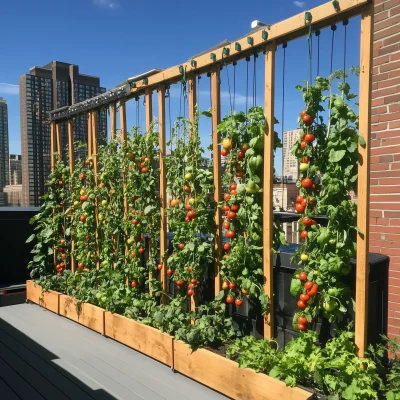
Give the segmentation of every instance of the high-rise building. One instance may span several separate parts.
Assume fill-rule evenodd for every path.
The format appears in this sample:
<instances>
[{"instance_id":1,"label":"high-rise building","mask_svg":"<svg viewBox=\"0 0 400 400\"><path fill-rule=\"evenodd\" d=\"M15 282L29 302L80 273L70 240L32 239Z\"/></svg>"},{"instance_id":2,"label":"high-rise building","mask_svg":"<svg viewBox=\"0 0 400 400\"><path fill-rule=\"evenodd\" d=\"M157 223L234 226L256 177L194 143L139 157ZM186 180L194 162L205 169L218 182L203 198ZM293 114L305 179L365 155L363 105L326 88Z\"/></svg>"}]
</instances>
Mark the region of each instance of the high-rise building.
<instances>
[{"instance_id":1,"label":"high-rise building","mask_svg":"<svg viewBox=\"0 0 400 400\"><path fill-rule=\"evenodd\" d=\"M49 112L54 109L72 105L105 92L106 88L100 87L100 78L79 73L79 67L75 65L57 61L53 61L42 67L32 67L29 73L20 77L20 102L21 124L22 162L22 205L27 206L40 206L40 198L45 192L45 183L50 172L50 127ZM75 121L74 128L74 142L79 141L87 144L87 116L78 116ZM107 136L107 110L98 113L98 122L99 142L104 143ZM68 148L68 136L67 123L61 123L61 138L63 153ZM80 151L76 156L83 157L84 153Z\"/></svg>"},{"instance_id":2,"label":"high-rise building","mask_svg":"<svg viewBox=\"0 0 400 400\"><path fill-rule=\"evenodd\" d=\"M9 170L8 159L9 149L8 126L8 110L6 101L0 97L0 192L2 192L4 187L9 183Z\"/></svg>"},{"instance_id":3,"label":"high-rise building","mask_svg":"<svg viewBox=\"0 0 400 400\"><path fill-rule=\"evenodd\" d=\"M21 159L21 155L10 154L9 157L9 185L21 185L22 183L22 170Z\"/></svg>"},{"instance_id":4,"label":"high-rise building","mask_svg":"<svg viewBox=\"0 0 400 400\"><path fill-rule=\"evenodd\" d=\"M299 166L298 159L291 153L291 149L300 136L302 129L294 129L296 130L285 131L283 134L283 147L282 151L283 163L283 169L282 174L284 178L284 181L296 181L299 176Z\"/></svg>"}]
</instances>

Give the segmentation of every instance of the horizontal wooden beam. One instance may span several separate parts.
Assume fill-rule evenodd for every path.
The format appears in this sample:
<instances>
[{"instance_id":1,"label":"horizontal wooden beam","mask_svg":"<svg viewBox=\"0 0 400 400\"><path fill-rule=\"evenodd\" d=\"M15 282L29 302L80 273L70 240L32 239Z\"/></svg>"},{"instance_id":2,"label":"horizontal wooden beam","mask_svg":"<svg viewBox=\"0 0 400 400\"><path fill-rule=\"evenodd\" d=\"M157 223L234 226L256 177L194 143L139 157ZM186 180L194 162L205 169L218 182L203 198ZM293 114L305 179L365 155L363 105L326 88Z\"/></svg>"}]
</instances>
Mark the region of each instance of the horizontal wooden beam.
<instances>
[{"instance_id":1,"label":"horizontal wooden beam","mask_svg":"<svg viewBox=\"0 0 400 400\"><path fill-rule=\"evenodd\" d=\"M238 59L246 57L250 52L259 52L269 43L273 40L278 44L298 38L307 35L309 29L305 22L305 12L272 25L269 28L261 29L226 46L222 46L212 51L214 57L211 57L211 52L200 56L194 59L193 66L191 60L183 64L166 69L159 73L151 76L145 81L136 83L136 87L131 89L131 93L135 93L142 92L144 88L155 87L162 83L171 83L179 81L181 77L181 66L188 73L198 73L202 70L210 70L213 65L223 60L228 63ZM341 20L350 18L362 13L362 7L368 4L370 0L340 0L340 10L336 11L331 2L326 3L322 5L309 10L312 17L312 25L313 29L321 29L336 23ZM268 35L267 40L263 34L264 30ZM251 40L247 39L251 36Z\"/></svg>"}]
</instances>

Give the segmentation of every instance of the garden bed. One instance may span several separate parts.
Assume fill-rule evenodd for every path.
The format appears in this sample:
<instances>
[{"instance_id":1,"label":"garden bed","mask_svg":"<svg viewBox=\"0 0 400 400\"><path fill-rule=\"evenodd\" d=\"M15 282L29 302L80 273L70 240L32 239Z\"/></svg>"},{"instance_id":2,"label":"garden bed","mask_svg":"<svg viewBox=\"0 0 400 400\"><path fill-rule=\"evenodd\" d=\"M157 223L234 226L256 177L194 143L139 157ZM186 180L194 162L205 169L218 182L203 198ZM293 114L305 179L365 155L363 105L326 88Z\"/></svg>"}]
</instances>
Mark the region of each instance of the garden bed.
<instances>
[{"instance_id":1,"label":"garden bed","mask_svg":"<svg viewBox=\"0 0 400 400\"><path fill-rule=\"evenodd\" d=\"M211 351L203 349L199 349L193 352L186 343L176 340L174 342L174 369L178 372L191 378L205 385L234 399L245 400L305 400L310 397L310 393L298 388L292 388L288 387L282 382L278 380L250 369L240 369L237 363L227 359Z\"/></svg>"},{"instance_id":2,"label":"garden bed","mask_svg":"<svg viewBox=\"0 0 400 400\"><path fill-rule=\"evenodd\" d=\"M47 292L43 291L42 287L31 280L26 281L26 296L28 300L41 306L55 313L59 313L59 298L61 294L57 292L51 290Z\"/></svg>"},{"instance_id":3,"label":"garden bed","mask_svg":"<svg viewBox=\"0 0 400 400\"><path fill-rule=\"evenodd\" d=\"M104 335L104 316L105 310L87 303L82 303L77 307L78 303L77 300L72 297L65 295L61 294L59 298L59 314L89 328L99 333Z\"/></svg>"}]
</instances>

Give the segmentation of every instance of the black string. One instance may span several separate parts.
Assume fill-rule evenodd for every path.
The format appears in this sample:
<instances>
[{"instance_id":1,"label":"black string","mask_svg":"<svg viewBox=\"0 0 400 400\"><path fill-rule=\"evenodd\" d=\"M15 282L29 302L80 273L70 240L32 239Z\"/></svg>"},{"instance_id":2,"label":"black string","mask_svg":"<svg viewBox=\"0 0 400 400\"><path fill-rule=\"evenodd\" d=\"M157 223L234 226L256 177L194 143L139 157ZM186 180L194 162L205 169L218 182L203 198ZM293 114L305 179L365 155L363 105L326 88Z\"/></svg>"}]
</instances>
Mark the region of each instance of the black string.
<instances>
[{"instance_id":1,"label":"black string","mask_svg":"<svg viewBox=\"0 0 400 400\"><path fill-rule=\"evenodd\" d=\"M229 96L229 100L230 104L231 112L233 112L233 106L231 94L230 81L229 75L228 66L225 62L224 60L224 56L222 56L223 63L225 67L226 71L228 87Z\"/></svg>"},{"instance_id":2,"label":"black string","mask_svg":"<svg viewBox=\"0 0 400 400\"><path fill-rule=\"evenodd\" d=\"M332 25L331 27L332 33L331 52L330 67L330 74L332 74L333 70L333 62L334 44L334 38L336 29L336 25Z\"/></svg>"},{"instance_id":3,"label":"black string","mask_svg":"<svg viewBox=\"0 0 400 400\"><path fill-rule=\"evenodd\" d=\"M253 73L253 107L257 106L256 105L256 64L257 54L254 55Z\"/></svg>"}]
</instances>

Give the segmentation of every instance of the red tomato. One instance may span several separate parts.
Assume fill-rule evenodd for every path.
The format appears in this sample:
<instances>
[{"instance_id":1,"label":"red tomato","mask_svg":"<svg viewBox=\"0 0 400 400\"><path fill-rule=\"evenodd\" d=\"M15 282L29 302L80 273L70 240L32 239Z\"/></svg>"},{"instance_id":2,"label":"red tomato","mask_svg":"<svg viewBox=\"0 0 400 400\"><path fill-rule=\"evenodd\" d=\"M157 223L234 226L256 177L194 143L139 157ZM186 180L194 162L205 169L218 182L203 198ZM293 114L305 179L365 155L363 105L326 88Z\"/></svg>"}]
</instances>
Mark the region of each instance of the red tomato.
<instances>
[{"instance_id":1,"label":"red tomato","mask_svg":"<svg viewBox=\"0 0 400 400\"><path fill-rule=\"evenodd\" d=\"M139 220L135 219L133 221L132 219L132 224L137 225L139 224Z\"/></svg>"},{"instance_id":2,"label":"red tomato","mask_svg":"<svg viewBox=\"0 0 400 400\"><path fill-rule=\"evenodd\" d=\"M310 125L313 123L313 119L309 114L305 114L302 118L304 124L309 126Z\"/></svg>"},{"instance_id":3,"label":"red tomato","mask_svg":"<svg viewBox=\"0 0 400 400\"><path fill-rule=\"evenodd\" d=\"M302 324L298 324L297 327L300 331L306 331L307 329L307 327L306 326Z\"/></svg>"},{"instance_id":4,"label":"red tomato","mask_svg":"<svg viewBox=\"0 0 400 400\"><path fill-rule=\"evenodd\" d=\"M298 323L303 325L307 325L308 323L307 319L305 317L301 316L300 315L297 319Z\"/></svg>"},{"instance_id":5,"label":"red tomato","mask_svg":"<svg viewBox=\"0 0 400 400\"><path fill-rule=\"evenodd\" d=\"M237 286L235 282L230 282L229 285L230 290L231 289L235 289Z\"/></svg>"},{"instance_id":6,"label":"red tomato","mask_svg":"<svg viewBox=\"0 0 400 400\"><path fill-rule=\"evenodd\" d=\"M312 185L312 190L315 191L317 190L317 186L314 182Z\"/></svg>"},{"instance_id":7,"label":"red tomato","mask_svg":"<svg viewBox=\"0 0 400 400\"><path fill-rule=\"evenodd\" d=\"M301 203L301 205L305 208L307 205L307 199L303 199Z\"/></svg>"},{"instance_id":8,"label":"red tomato","mask_svg":"<svg viewBox=\"0 0 400 400\"><path fill-rule=\"evenodd\" d=\"M297 302L297 306L301 309L304 310L307 306L307 304L300 300Z\"/></svg>"},{"instance_id":9,"label":"red tomato","mask_svg":"<svg viewBox=\"0 0 400 400\"><path fill-rule=\"evenodd\" d=\"M178 246L179 249L182 250L184 249L185 245L186 244L180 243Z\"/></svg>"},{"instance_id":10,"label":"red tomato","mask_svg":"<svg viewBox=\"0 0 400 400\"><path fill-rule=\"evenodd\" d=\"M79 176L80 180L85 180L86 178L85 174L81 173Z\"/></svg>"},{"instance_id":11,"label":"red tomato","mask_svg":"<svg viewBox=\"0 0 400 400\"><path fill-rule=\"evenodd\" d=\"M142 173L147 173L148 172L148 168L147 167L143 167L141 170Z\"/></svg>"},{"instance_id":12,"label":"red tomato","mask_svg":"<svg viewBox=\"0 0 400 400\"><path fill-rule=\"evenodd\" d=\"M224 194L224 200L227 201L231 198L231 195L229 194Z\"/></svg>"},{"instance_id":13,"label":"red tomato","mask_svg":"<svg viewBox=\"0 0 400 400\"><path fill-rule=\"evenodd\" d=\"M81 269L85 268L84 267L84 263L83 262L79 262L78 264L78 268Z\"/></svg>"},{"instance_id":14,"label":"red tomato","mask_svg":"<svg viewBox=\"0 0 400 400\"><path fill-rule=\"evenodd\" d=\"M243 301L242 299L236 299L235 301L235 305L239 307L242 305Z\"/></svg>"},{"instance_id":15,"label":"red tomato","mask_svg":"<svg viewBox=\"0 0 400 400\"><path fill-rule=\"evenodd\" d=\"M315 138L313 134L307 133L304 138L304 141L307 143L309 143L313 142Z\"/></svg>"},{"instance_id":16,"label":"red tomato","mask_svg":"<svg viewBox=\"0 0 400 400\"><path fill-rule=\"evenodd\" d=\"M130 254L131 258L135 258L136 256L137 255L133 252Z\"/></svg>"},{"instance_id":17,"label":"red tomato","mask_svg":"<svg viewBox=\"0 0 400 400\"><path fill-rule=\"evenodd\" d=\"M184 281L182 280L178 280L176 283L178 287L180 287L184 285Z\"/></svg>"},{"instance_id":18,"label":"red tomato","mask_svg":"<svg viewBox=\"0 0 400 400\"><path fill-rule=\"evenodd\" d=\"M309 295L305 294L301 294L300 296L300 300L304 302L307 302L309 299L310 298Z\"/></svg>"},{"instance_id":19,"label":"red tomato","mask_svg":"<svg viewBox=\"0 0 400 400\"><path fill-rule=\"evenodd\" d=\"M234 303L234 298L232 296L228 295L226 298L226 303L230 304Z\"/></svg>"},{"instance_id":20,"label":"red tomato","mask_svg":"<svg viewBox=\"0 0 400 400\"><path fill-rule=\"evenodd\" d=\"M196 213L194 211L190 211L187 213L187 217L190 219L192 219L196 217Z\"/></svg>"},{"instance_id":21,"label":"red tomato","mask_svg":"<svg viewBox=\"0 0 400 400\"><path fill-rule=\"evenodd\" d=\"M307 113L307 111L306 110L302 110L300 113L300 117L303 118Z\"/></svg>"},{"instance_id":22,"label":"red tomato","mask_svg":"<svg viewBox=\"0 0 400 400\"><path fill-rule=\"evenodd\" d=\"M190 289L187 291L187 295L189 296L193 296L194 293L192 289Z\"/></svg>"},{"instance_id":23,"label":"red tomato","mask_svg":"<svg viewBox=\"0 0 400 400\"><path fill-rule=\"evenodd\" d=\"M131 286L133 288L137 287L138 283L136 281L132 281Z\"/></svg>"},{"instance_id":24,"label":"red tomato","mask_svg":"<svg viewBox=\"0 0 400 400\"><path fill-rule=\"evenodd\" d=\"M296 198L296 203L301 203L304 199L302 196L298 195Z\"/></svg>"},{"instance_id":25,"label":"red tomato","mask_svg":"<svg viewBox=\"0 0 400 400\"><path fill-rule=\"evenodd\" d=\"M86 218L83 214L82 217L81 215L79 219L80 221L80 222L84 223L86 220Z\"/></svg>"},{"instance_id":26,"label":"red tomato","mask_svg":"<svg viewBox=\"0 0 400 400\"><path fill-rule=\"evenodd\" d=\"M228 151L225 149L221 149L221 155L225 157L228 155Z\"/></svg>"},{"instance_id":27,"label":"red tomato","mask_svg":"<svg viewBox=\"0 0 400 400\"><path fill-rule=\"evenodd\" d=\"M192 270L192 266L188 266L187 268L190 273Z\"/></svg>"},{"instance_id":28,"label":"red tomato","mask_svg":"<svg viewBox=\"0 0 400 400\"><path fill-rule=\"evenodd\" d=\"M296 203L296 212L301 213L303 213L305 211L305 207L301 204L300 203Z\"/></svg>"},{"instance_id":29,"label":"red tomato","mask_svg":"<svg viewBox=\"0 0 400 400\"><path fill-rule=\"evenodd\" d=\"M314 220L310 219L312 218L306 217L302 219L302 222L304 226L310 226L312 225L312 221Z\"/></svg>"},{"instance_id":30,"label":"red tomato","mask_svg":"<svg viewBox=\"0 0 400 400\"><path fill-rule=\"evenodd\" d=\"M230 190L236 190L237 189L237 185L233 183L233 184L230 185Z\"/></svg>"},{"instance_id":31,"label":"red tomato","mask_svg":"<svg viewBox=\"0 0 400 400\"><path fill-rule=\"evenodd\" d=\"M299 275L299 279L303 281L305 281L307 278L307 274L305 272L301 272Z\"/></svg>"},{"instance_id":32,"label":"red tomato","mask_svg":"<svg viewBox=\"0 0 400 400\"><path fill-rule=\"evenodd\" d=\"M241 151L239 151L238 154L238 158L240 159L244 159L245 157L245 152Z\"/></svg>"},{"instance_id":33,"label":"red tomato","mask_svg":"<svg viewBox=\"0 0 400 400\"><path fill-rule=\"evenodd\" d=\"M235 190L231 190L231 195L237 195L237 191Z\"/></svg>"},{"instance_id":34,"label":"red tomato","mask_svg":"<svg viewBox=\"0 0 400 400\"><path fill-rule=\"evenodd\" d=\"M185 205L185 209L188 211L192 210L191 209L191 206L189 205Z\"/></svg>"},{"instance_id":35,"label":"red tomato","mask_svg":"<svg viewBox=\"0 0 400 400\"><path fill-rule=\"evenodd\" d=\"M302 239L307 239L308 237L308 232L304 230L300 233L302 234L300 235Z\"/></svg>"},{"instance_id":36,"label":"red tomato","mask_svg":"<svg viewBox=\"0 0 400 400\"><path fill-rule=\"evenodd\" d=\"M223 222L223 225L222 225L224 229L229 229L230 227L230 223L227 221Z\"/></svg>"},{"instance_id":37,"label":"red tomato","mask_svg":"<svg viewBox=\"0 0 400 400\"><path fill-rule=\"evenodd\" d=\"M173 271L170 269L168 269L166 273L167 273L168 276L172 276L173 275Z\"/></svg>"},{"instance_id":38,"label":"red tomato","mask_svg":"<svg viewBox=\"0 0 400 400\"><path fill-rule=\"evenodd\" d=\"M189 194L191 193L191 187L188 185L184 185L182 188L183 191Z\"/></svg>"},{"instance_id":39,"label":"red tomato","mask_svg":"<svg viewBox=\"0 0 400 400\"><path fill-rule=\"evenodd\" d=\"M301 159L301 163L309 163L309 158L310 157L306 156Z\"/></svg>"},{"instance_id":40,"label":"red tomato","mask_svg":"<svg viewBox=\"0 0 400 400\"><path fill-rule=\"evenodd\" d=\"M222 209L224 210L222 211L229 211L230 209L231 208L227 205L223 205Z\"/></svg>"},{"instance_id":41,"label":"red tomato","mask_svg":"<svg viewBox=\"0 0 400 400\"><path fill-rule=\"evenodd\" d=\"M302 150L306 150L305 149L307 145L307 143L303 141L302 141L300 146Z\"/></svg>"},{"instance_id":42,"label":"red tomato","mask_svg":"<svg viewBox=\"0 0 400 400\"><path fill-rule=\"evenodd\" d=\"M163 266L162 264L159 264L157 267L158 270L162 270Z\"/></svg>"},{"instance_id":43,"label":"red tomato","mask_svg":"<svg viewBox=\"0 0 400 400\"><path fill-rule=\"evenodd\" d=\"M312 180L309 178L304 178L301 182L303 188L311 188L313 184Z\"/></svg>"},{"instance_id":44,"label":"red tomato","mask_svg":"<svg viewBox=\"0 0 400 400\"><path fill-rule=\"evenodd\" d=\"M312 220L311 226L312 225L317 225L317 221L313 219Z\"/></svg>"},{"instance_id":45,"label":"red tomato","mask_svg":"<svg viewBox=\"0 0 400 400\"><path fill-rule=\"evenodd\" d=\"M314 283L311 288L308 292L308 295L311 297L315 296L317 294L318 290L318 285L315 283Z\"/></svg>"},{"instance_id":46,"label":"red tomato","mask_svg":"<svg viewBox=\"0 0 400 400\"><path fill-rule=\"evenodd\" d=\"M228 219L232 220L236 218L236 213L232 211L228 211L227 214Z\"/></svg>"},{"instance_id":47,"label":"red tomato","mask_svg":"<svg viewBox=\"0 0 400 400\"><path fill-rule=\"evenodd\" d=\"M225 243L223 247L225 251L230 251L231 249L231 244L229 243Z\"/></svg>"},{"instance_id":48,"label":"red tomato","mask_svg":"<svg viewBox=\"0 0 400 400\"><path fill-rule=\"evenodd\" d=\"M304 286L306 290L310 290L313 286L313 282L311 281L307 281Z\"/></svg>"},{"instance_id":49,"label":"red tomato","mask_svg":"<svg viewBox=\"0 0 400 400\"><path fill-rule=\"evenodd\" d=\"M140 247L138 251L141 255L142 254L146 251L145 250L142 246L141 249Z\"/></svg>"},{"instance_id":50,"label":"red tomato","mask_svg":"<svg viewBox=\"0 0 400 400\"><path fill-rule=\"evenodd\" d=\"M233 204L230 209L232 209L230 210L236 212L240 209L240 205L238 204Z\"/></svg>"},{"instance_id":51,"label":"red tomato","mask_svg":"<svg viewBox=\"0 0 400 400\"><path fill-rule=\"evenodd\" d=\"M236 233L235 235L235 231L234 231L228 230L230 231L227 231L225 235L226 237L231 239L235 237Z\"/></svg>"}]
</instances>

